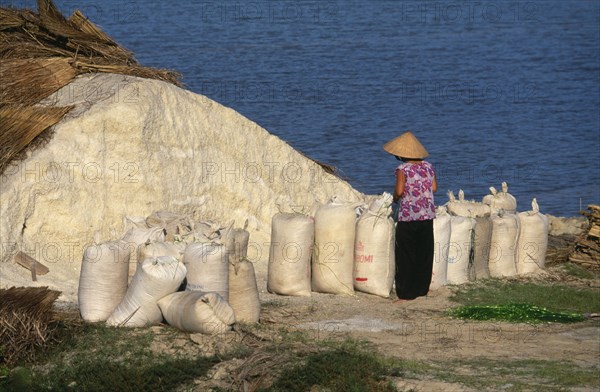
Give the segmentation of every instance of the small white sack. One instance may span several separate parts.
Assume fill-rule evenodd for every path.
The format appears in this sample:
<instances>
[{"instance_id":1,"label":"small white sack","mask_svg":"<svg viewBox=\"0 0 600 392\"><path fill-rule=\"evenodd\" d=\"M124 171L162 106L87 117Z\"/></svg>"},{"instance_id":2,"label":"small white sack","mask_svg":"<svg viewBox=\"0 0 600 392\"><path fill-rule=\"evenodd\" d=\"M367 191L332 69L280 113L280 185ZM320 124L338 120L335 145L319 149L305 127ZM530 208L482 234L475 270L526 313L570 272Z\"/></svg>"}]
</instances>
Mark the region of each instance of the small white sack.
<instances>
[{"instance_id":1,"label":"small white sack","mask_svg":"<svg viewBox=\"0 0 600 392\"><path fill-rule=\"evenodd\" d=\"M277 213L272 217L271 236L268 270L267 288L270 293L293 296L311 296L311 259L314 241L314 218L298 213Z\"/></svg>"},{"instance_id":2,"label":"small white sack","mask_svg":"<svg viewBox=\"0 0 600 392\"><path fill-rule=\"evenodd\" d=\"M186 291L182 292L178 292L165 296L158 301L158 305L167 323L185 332L196 333L200 333L213 335L227 332L236 321L233 310L229 304L220 296L216 293L204 293L196 291Z\"/></svg>"},{"instance_id":3,"label":"small white sack","mask_svg":"<svg viewBox=\"0 0 600 392\"><path fill-rule=\"evenodd\" d=\"M127 244L122 241L111 241L101 244L88 246L85 250L81 267L78 291L78 300L81 316L85 321L92 322L105 321L124 298L127 289L130 252Z\"/></svg>"},{"instance_id":4,"label":"small white sack","mask_svg":"<svg viewBox=\"0 0 600 392\"><path fill-rule=\"evenodd\" d=\"M490 243L489 260L489 269L491 277L507 277L517 275L516 264L516 257L520 227L519 222L519 218L517 214L506 214L502 213L491 216L492 224L492 235Z\"/></svg>"},{"instance_id":5,"label":"small white sack","mask_svg":"<svg viewBox=\"0 0 600 392\"><path fill-rule=\"evenodd\" d=\"M486 216L487 217L477 217L474 235L473 252L473 259L472 276L473 280L485 279L490 277L489 266L489 255L492 232L492 223L491 218Z\"/></svg>"},{"instance_id":6,"label":"small white sack","mask_svg":"<svg viewBox=\"0 0 600 392\"><path fill-rule=\"evenodd\" d=\"M432 275L432 280L430 286L430 290L435 290L447 284L447 277L448 257L450 244L451 228L451 218L447 211L446 207L441 206L436 208L436 217L433 222L434 238L434 257Z\"/></svg>"},{"instance_id":7,"label":"small white sack","mask_svg":"<svg viewBox=\"0 0 600 392\"><path fill-rule=\"evenodd\" d=\"M469 271L471 260L471 253L474 230L476 223L475 219L466 217L456 216L451 216L451 230L448 255L447 280L447 284L462 284L469 281Z\"/></svg>"},{"instance_id":8,"label":"small white sack","mask_svg":"<svg viewBox=\"0 0 600 392\"><path fill-rule=\"evenodd\" d=\"M312 288L315 292L350 295L354 294L353 276L354 264L354 252L356 216L356 204L342 204L334 202L319 206L315 216L315 240L314 255L312 261Z\"/></svg>"},{"instance_id":9,"label":"small white sack","mask_svg":"<svg viewBox=\"0 0 600 392\"><path fill-rule=\"evenodd\" d=\"M354 275L354 289L383 297L389 297L394 282L395 264L395 231L394 221L390 216L392 212L392 194L384 193L382 197L373 201L368 210L361 215L356 224Z\"/></svg>"},{"instance_id":10,"label":"small white sack","mask_svg":"<svg viewBox=\"0 0 600 392\"><path fill-rule=\"evenodd\" d=\"M154 258L162 256L170 256L175 257L178 261L182 261L184 252L187 244L183 242L167 242L155 241L157 242L144 243L138 247L138 265L140 265L142 261L148 258Z\"/></svg>"},{"instance_id":11,"label":"small white sack","mask_svg":"<svg viewBox=\"0 0 600 392\"><path fill-rule=\"evenodd\" d=\"M137 260L139 246L149 242L164 241L165 237L164 232L161 228L152 228L144 227L144 224L137 218L125 217L125 231L121 238L125 242L128 244L130 251L130 264L131 262L130 271L132 273L137 269L136 262L140 262L144 260Z\"/></svg>"},{"instance_id":12,"label":"small white sack","mask_svg":"<svg viewBox=\"0 0 600 392\"><path fill-rule=\"evenodd\" d=\"M250 261L244 259L237 262L230 262L229 267L229 303L234 311L237 322L251 323L255 323L259 321L261 307L254 266Z\"/></svg>"},{"instance_id":13,"label":"small white sack","mask_svg":"<svg viewBox=\"0 0 600 392\"><path fill-rule=\"evenodd\" d=\"M191 217L181 214L172 213L167 211L156 211L146 218L146 224L151 228L160 228L165 234L165 241L181 241L183 238L191 233L194 225Z\"/></svg>"},{"instance_id":14,"label":"small white sack","mask_svg":"<svg viewBox=\"0 0 600 392\"><path fill-rule=\"evenodd\" d=\"M247 258L247 254L249 239L249 233L246 229L237 228L228 231L224 240L227 247L228 256L229 262L234 264L238 262Z\"/></svg>"},{"instance_id":15,"label":"small white sack","mask_svg":"<svg viewBox=\"0 0 600 392\"><path fill-rule=\"evenodd\" d=\"M162 316L157 304L158 300L165 296L174 292L179 288L186 274L186 267L172 256L162 256L157 258L149 258L143 261L142 266L136 272L124 298L107 320L107 324L113 326L141 327L159 324L162 320Z\"/></svg>"},{"instance_id":16,"label":"small white sack","mask_svg":"<svg viewBox=\"0 0 600 392\"><path fill-rule=\"evenodd\" d=\"M214 243L204 243L196 242L188 245L184 253L183 262L187 269L187 283L186 290L218 293L223 299L228 300L229 286L229 270L228 255L226 246Z\"/></svg>"},{"instance_id":17,"label":"small white sack","mask_svg":"<svg viewBox=\"0 0 600 392\"><path fill-rule=\"evenodd\" d=\"M235 317L238 322L255 323L259 321L260 313L260 302L254 266L251 262L246 259L249 239L249 232L244 229L233 229L228 231L226 240L229 264L229 270L228 274L229 302L235 313Z\"/></svg>"},{"instance_id":18,"label":"small white sack","mask_svg":"<svg viewBox=\"0 0 600 392\"><path fill-rule=\"evenodd\" d=\"M512 214L516 213L517 205L516 198L509 193L508 192L508 186L506 182L502 182L502 192L498 192L494 187L490 187L490 194L485 196L482 201L485 204L489 205L491 214L498 214L501 210L505 213Z\"/></svg>"},{"instance_id":19,"label":"small white sack","mask_svg":"<svg viewBox=\"0 0 600 392\"><path fill-rule=\"evenodd\" d=\"M490 206L486 204L480 202L470 201L464 199L464 194L463 190L459 190L459 196L457 200L451 190L448 193L449 200L446 204L448 212L454 215L474 218L479 217L490 216Z\"/></svg>"},{"instance_id":20,"label":"small white sack","mask_svg":"<svg viewBox=\"0 0 600 392\"><path fill-rule=\"evenodd\" d=\"M532 210L527 212L522 212L518 214L520 223L520 232L518 241L517 260L517 270L518 274L536 273L540 271L544 268L548 241L548 233L549 229L548 218L539 212L539 207L535 197L532 201Z\"/></svg>"}]
</instances>

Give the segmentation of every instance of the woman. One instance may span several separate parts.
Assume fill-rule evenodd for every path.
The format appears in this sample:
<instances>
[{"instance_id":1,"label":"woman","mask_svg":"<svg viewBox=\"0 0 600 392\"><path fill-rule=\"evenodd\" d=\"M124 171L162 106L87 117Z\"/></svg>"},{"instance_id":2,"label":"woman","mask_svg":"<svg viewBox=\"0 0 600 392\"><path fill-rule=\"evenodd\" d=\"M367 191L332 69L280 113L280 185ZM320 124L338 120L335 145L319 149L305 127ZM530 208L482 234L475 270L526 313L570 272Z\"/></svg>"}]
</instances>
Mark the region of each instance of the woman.
<instances>
[{"instance_id":1,"label":"woman","mask_svg":"<svg viewBox=\"0 0 600 392\"><path fill-rule=\"evenodd\" d=\"M432 276L434 244L433 231L433 220L435 216L435 210L433 193L437 191L437 182L432 164L424 160L429 154L423 146L411 132L407 132L383 145L384 150L404 162L396 168L396 183L393 197L395 202L399 202L396 230L395 249L395 260L396 266L395 281L396 293L400 302L427 295Z\"/></svg>"}]
</instances>

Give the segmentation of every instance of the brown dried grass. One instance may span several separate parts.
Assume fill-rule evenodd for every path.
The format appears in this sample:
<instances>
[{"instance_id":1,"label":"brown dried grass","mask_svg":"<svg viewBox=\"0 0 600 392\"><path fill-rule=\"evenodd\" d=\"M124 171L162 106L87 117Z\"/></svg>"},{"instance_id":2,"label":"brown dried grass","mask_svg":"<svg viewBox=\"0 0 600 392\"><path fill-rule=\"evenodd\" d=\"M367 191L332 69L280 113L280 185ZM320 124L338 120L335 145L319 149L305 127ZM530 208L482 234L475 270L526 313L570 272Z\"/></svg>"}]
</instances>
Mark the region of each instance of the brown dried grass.
<instances>
[{"instance_id":1,"label":"brown dried grass","mask_svg":"<svg viewBox=\"0 0 600 392\"><path fill-rule=\"evenodd\" d=\"M4 82L1 90L0 88L0 105L32 105L37 103L49 96L70 82L78 73L76 69L72 67L68 58L54 57L49 58L23 59L0 59L0 79Z\"/></svg>"},{"instance_id":2,"label":"brown dried grass","mask_svg":"<svg viewBox=\"0 0 600 392\"><path fill-rule=\"evenodd\" d=\"M10 366L21 360L33 360L37 351L45 346L52 337L54 329L52 322L54 318L53 304L60 294L58 291L50 290L46 287L14 287L0 290L0 361Z\"/></svg>"},{"instance_id":3,"label":"brown dried grass","mask_svg":"<svg viewBox=\"0 0 600 392\"><path fill-rule=\"evenodd\" d=\"M45 131L59 121L73 107L50 107L28 106L5 106L0 108L0 173L4 172L6 168L12 160L21 158L25 154L28 149L39 147L49 136Z\"/></svg>"},{"instance_id":4,"label":"brown dried grass","mask_svg":"<svg viewBox=\"0 0 600 392\"><path fill-rule=\"evenodd\" d=\"M160 80L181 86L179 73L172 71L141 66L131 52L120 46L82 13L77 10L67 19L61 13L51 0L38 0L38 13L24 9L0 8L0 175L13 160L21 159L28 150L38 148L43 141L52 137L48 130L71 108L26 108L34 105L66 85L79 74L93 72L116 73Z\"/></svg>"}]
</instances>

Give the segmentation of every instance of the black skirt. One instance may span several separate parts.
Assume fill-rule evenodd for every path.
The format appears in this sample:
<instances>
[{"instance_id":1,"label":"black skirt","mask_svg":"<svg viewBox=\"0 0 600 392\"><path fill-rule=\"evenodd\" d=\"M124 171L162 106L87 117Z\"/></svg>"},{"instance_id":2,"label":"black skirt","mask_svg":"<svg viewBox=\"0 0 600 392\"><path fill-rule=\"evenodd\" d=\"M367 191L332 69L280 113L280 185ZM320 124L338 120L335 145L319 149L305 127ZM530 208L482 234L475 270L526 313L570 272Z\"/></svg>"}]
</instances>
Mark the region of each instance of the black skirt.
<instances>
[{"instance_id":1,"label":"black skirt","mask_svg":"<svg viewBox=\"0 0 600 392\"><path fill-rule=\"evenodd\" d=\"M396 295L401 299L413 299L417 297L427 295L432 277L433 255L434 251L433 220L422 220L424 221L397 222L396 228L395 245L395 262L396 266L395 279Z\"/></svg>"}]
</instances>

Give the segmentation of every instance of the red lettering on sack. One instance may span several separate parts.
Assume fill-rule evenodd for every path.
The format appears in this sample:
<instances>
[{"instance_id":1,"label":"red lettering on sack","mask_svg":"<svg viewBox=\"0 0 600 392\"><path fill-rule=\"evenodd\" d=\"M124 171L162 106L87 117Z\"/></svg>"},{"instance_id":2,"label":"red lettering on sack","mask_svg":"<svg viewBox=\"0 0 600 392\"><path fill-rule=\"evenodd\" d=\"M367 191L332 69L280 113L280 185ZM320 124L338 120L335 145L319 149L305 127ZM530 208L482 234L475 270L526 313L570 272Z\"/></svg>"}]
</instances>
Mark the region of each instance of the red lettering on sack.
<instances>
[{"instance_id":1,"label":"red lettering on sack","mask_svg":"<svg viewBox=\"0 0 600 392\"><path fill-rule=\"evenodd\" d=\"M355 261L359 263L373 263L373 255L356 255L355 257Z\"/></svg>"},{"instance_id":2,"label":"red lettering on sack","mask_svg":"<svg viewBox=\"0 0 600 392\"><path fill-rule=\"evenodd\" d=\"M359 282L364 282L368 280L368 278L358 278L358 277L354 279Z\"/></svg>"}]
</instances>

